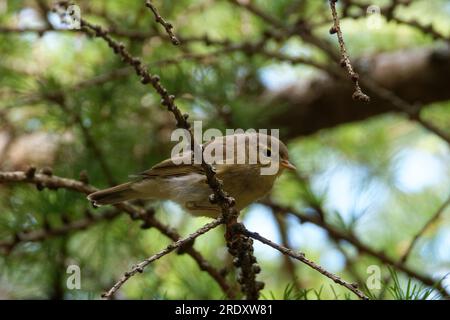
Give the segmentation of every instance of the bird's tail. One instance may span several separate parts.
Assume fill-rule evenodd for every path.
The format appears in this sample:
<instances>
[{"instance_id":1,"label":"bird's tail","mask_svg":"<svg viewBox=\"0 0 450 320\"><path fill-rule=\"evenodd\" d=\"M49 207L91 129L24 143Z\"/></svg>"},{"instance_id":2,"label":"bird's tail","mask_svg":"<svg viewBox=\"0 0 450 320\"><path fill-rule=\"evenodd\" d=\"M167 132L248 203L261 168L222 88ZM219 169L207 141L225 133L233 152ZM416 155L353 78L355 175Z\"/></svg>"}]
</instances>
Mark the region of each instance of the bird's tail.
<instances>
[{"instance_id":1,"label":"bird's tail","mask_svg":"<svg viewBox=\"0 0 450 320\"><path fill-rule=\"evenodd\" d=\"M89 194L87 198L95 205L99 205L116 204L124 201L131 200L138 198L140 194L136 191L131 188L132 182L121 184L117 186L102 190Z\"/></svg>"}]
</instances>

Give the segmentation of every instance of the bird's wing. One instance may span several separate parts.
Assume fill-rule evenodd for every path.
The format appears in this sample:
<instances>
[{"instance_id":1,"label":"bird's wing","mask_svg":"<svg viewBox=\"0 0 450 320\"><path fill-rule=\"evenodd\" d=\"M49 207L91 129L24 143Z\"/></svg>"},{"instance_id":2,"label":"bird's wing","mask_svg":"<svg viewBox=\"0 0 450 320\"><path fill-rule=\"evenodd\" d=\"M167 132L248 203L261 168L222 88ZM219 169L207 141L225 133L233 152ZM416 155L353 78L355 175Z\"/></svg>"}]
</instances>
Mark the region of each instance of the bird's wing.
<instances>
[{"instance_id":1,"label":"bird's wing","mask_svg":"<svg viewBox=\"0 0 450 320\"><path fill-rule=\"evenodd\" d=\"M191 153L186 153L185 155L179 156L172 158L167 159L157 164L150 169L139 174L136 176L143 178L162 177L166 177L181 176L192 173L199 173L203 174L204 172L200 164L190 164L191 160Z\"/></svg>"},{"instance_id":2,"label":"bird's wing","mask_svg":"<svg viewBox=\"0 0 450 320\"><path fill-rule=\"evenodd\" d=\"M192 152L190 151L180 155L176 156L172 158L167 159L157 164L150 169L139 174L136 177L140 178L165 177L182 176L187 174L194 173L204 174L205 172L200 164L192 164ZM231 166L224 164L213 164L214 169L215 167L217 175L223 174ZM214 143L223 144L223 139L218 139L215 141L210 141L204 144L203 145L203 150L208 144Z\"/></svg>"}]
</instances>

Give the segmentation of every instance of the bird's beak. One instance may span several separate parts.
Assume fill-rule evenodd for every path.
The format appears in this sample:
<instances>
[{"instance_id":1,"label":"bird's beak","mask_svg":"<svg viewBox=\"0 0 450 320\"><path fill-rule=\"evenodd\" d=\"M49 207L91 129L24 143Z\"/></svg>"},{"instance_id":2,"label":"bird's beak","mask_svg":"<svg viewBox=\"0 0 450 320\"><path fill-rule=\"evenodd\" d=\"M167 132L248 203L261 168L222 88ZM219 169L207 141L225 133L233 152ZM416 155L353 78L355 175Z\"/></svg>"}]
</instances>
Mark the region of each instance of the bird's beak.
<instances>
[{"instance_id":1,"label":"bird's beak","mask_svg":"<svg viewBox=\"0 0 450 320\"><path fill-rule=\"evenodd\" d=\"M281 160L280 165L285 168L293 171L296 171L297 169L294 165L287 160L286 159L282 159L284 160Z\"/></svg>"}]
</instances>

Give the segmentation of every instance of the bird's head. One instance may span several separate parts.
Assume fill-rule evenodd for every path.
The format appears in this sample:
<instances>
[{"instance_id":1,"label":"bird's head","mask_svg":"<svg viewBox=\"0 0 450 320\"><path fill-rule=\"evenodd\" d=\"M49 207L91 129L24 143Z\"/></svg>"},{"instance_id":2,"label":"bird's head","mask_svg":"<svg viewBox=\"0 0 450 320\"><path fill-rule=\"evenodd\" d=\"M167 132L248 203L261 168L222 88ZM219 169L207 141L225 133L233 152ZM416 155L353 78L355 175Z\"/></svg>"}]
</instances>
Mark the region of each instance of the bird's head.
<instances>
[{"instance_id":1,"label":"bird's head","mask_svg":"<svg viewBox=\"0 0 450 320\"><path fill-rule=\"evenodd\" d=\"M267 167L271 166L273 162L278 163L280 169L286 169L295 171L296 167L290 162L288 149L285 144L276 137L270 136L260 133L258 133L258 150L260 157L260 162L263 167ZM277 173L280 174L281 170Z\"/></svg>"}]
</instances>

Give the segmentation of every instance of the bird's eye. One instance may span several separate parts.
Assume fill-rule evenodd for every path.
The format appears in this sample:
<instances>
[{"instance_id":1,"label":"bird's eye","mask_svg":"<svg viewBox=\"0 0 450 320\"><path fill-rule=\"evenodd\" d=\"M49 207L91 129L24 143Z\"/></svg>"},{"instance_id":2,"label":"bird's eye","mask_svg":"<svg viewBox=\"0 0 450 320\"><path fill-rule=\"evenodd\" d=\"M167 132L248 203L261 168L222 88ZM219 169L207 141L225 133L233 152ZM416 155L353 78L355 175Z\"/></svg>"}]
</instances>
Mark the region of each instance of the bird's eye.
<instances>
[{"instance_id":1,"label":"bird's eye","mask_svg":"<svg viewBox=\"0 0 450 320\"><path fill-rule=\"evenodd\" d=\"M271 157L271 150L270 149L266 149L266 155L267 157Z\"/></svg>"}]
</instances>

